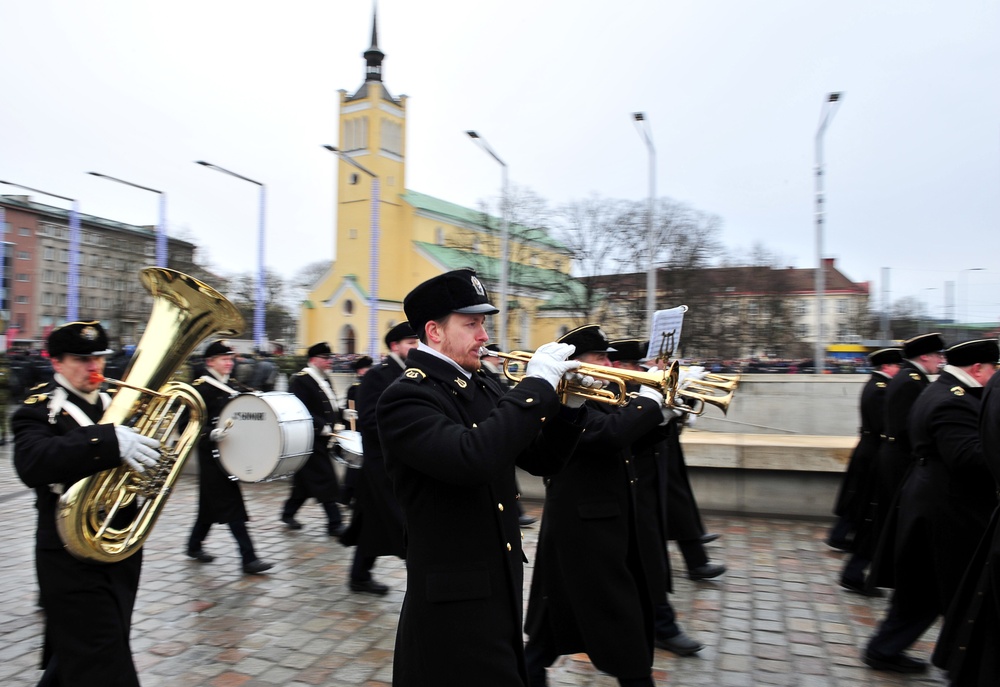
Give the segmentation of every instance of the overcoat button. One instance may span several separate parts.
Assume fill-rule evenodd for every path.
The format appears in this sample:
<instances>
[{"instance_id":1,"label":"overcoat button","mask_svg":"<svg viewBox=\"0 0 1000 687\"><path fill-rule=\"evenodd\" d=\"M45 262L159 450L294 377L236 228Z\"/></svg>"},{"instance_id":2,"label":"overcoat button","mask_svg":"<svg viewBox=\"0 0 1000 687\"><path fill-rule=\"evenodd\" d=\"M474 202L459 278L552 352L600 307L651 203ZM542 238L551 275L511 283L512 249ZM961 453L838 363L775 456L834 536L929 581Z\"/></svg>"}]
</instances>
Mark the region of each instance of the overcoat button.
<instances>
[{"instance_id":1,"label":"overcoat button","mask_svg":"<svg viewBox=\"0 0 1000 687\"><path fill-rule=\"evenodd\" d=\"M507 543L506 547L508 551L511 551L512 549L512 547L510 543Z\"/></svg>"},{"instance_id":2,"label":"overcoat button","mask_svg":"<svg viewBox=\"0 0 1000 687\"><path fill-rule=\"evenodd\" d=\"M502 503L499 503L498 506L499 511L502 512L504 511L504 507Z\"/></svg>"}]
</instances>

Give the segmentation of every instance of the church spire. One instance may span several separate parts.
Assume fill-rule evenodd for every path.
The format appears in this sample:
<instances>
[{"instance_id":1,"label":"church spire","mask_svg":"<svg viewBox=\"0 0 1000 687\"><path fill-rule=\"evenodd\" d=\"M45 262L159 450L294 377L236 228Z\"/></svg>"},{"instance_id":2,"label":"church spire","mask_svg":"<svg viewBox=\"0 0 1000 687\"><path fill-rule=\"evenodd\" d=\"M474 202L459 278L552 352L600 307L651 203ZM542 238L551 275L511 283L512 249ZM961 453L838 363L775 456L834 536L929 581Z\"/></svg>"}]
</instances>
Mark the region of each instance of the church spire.
<instances>
[{"instance_id":1,"label":"church spire","mask_svg":"<svg viewBox=\"0 0 1000 687\"><path fill-rule=\"evenodd\" d=\"M382 81L382 61L386 55L378 48L377 39L377 4L373 9L373 21L372 28L371 45L363 54L366 61L366 70L365 81Z\"/></svg>"}]
</instances>

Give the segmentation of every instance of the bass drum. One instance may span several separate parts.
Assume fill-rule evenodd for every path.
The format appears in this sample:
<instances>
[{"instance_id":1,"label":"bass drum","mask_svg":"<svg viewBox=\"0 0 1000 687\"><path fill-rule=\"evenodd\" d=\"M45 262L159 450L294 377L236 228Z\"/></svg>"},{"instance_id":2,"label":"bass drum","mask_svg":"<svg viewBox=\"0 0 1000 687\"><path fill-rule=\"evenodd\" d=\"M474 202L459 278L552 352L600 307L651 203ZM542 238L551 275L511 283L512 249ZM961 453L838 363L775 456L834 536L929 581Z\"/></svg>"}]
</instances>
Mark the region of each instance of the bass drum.
<instances>
[{"instance_id":1,"label":"bass drum","mask_svg":"<svg viewBox=\"0 0 1000 687\"><path fill-rule=\"evenodd\" d=\"M217 446L219 461L225 471L236 480L251 483L265 482L291 476L307 461L313 449L313 422L310 413L297 397L290 393L278 392L252 392L238 395L225 405L219 417L218 427L229 429Z\"/></svg>"}]
</instances>

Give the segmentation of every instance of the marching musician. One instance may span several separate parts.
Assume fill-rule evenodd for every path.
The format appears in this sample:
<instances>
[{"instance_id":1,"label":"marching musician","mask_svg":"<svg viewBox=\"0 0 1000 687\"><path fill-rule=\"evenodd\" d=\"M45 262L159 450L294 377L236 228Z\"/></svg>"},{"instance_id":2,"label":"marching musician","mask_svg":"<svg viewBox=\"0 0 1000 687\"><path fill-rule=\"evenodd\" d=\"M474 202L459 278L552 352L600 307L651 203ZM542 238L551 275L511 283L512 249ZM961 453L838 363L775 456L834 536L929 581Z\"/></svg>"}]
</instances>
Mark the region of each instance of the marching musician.
<instances>
[{"instance_id":1,"label":"marching musician","mask_svg":"<svg viewBox=\"0 0 1000 687\"><path fill-rule=\"evenodd\" d=\"M362 379L371 369L373 365L373 360L370 356L364 355L352 362L351 367L355 372L356 378L347 390L346 397L346 406L342 411L342 416L345 421L357 420L357 397ZM345 506L354 507L357 493L357 484L360 479L359 470L349 469L344 476L338 495L338 503Z\"/></svg>"},{"instance_id":2,"label":"marching musician","mask_svg":"<svg viewBox=\"0 0 1000 687\"><path fill-rule=\"evenodd\" d=\"M377 403L384 390L403 373L409 351L416 348L419 341L409 322L405 321L391 328L383 340L390 352L384 362L371 368L360 381L356 398L356 407L364 454L361 470L352 470L360 475L356 496L356 505L351 525L341 541L347 545L357 545L350 573L349 586L352 591L380 595L388 593L388 586L373 579L371 572L378 556L392 555L404 558L403 516L392 490L392 484L386 471L384 457L378 433L376 414Z\"/></svg>"},{"instance_id":3,"label":"marching musician","mask_svg":"<svg viewBox=\"0 0 1000 687\"><path fill-rule=\"evenodd\" d=\"M131 620L142 565L142 549L126 558L108 564L81 560L68 553L56 529L56 513L59 497L71 483L124 464L140 472L157 465L159 442L125 427L100 422L111 397L99 390L109 349L107 334L98 321L68 323L52 331L47 340L47 349L55 375L52 383L35 387L11 421L15 439L14 464L20 479L37 494L36 570L46 623L42 667L45 671L39 684L81 687L137 687L139 683L129 644ZM130 504L112 524L130 521L136 507Z\"/></svg>"},{"instance_id":4,"label":"marching musician","mask_svg":"<svg viewBox=\"0 0 1000 687\"><path fill-rule=\"evenodd\" d=\"M251 390L231 377L235 361L234 350L224 341L215 341L206 348L204 357L205 373L193 382L193 386L205 403L207 420L204 424L198 444L199 468L199 492L198 513L188 541L187 556L203 563L211 563L215 557L205 551L202 546L213 523L222 523L228 526L237 544L243 572L249 574L261 574L274 566L258 558L245 523L249 520L239 482L231 478L219 463L217 446L226 440L227 429L218 425L223 408L240 390L247 391Z\"/></svg>"},{"instance_id":5,"label":"marching musician","mask_svg":"<svg viewBox=\"0 0 1000 687\"><path fill-rule=\"evenodd\" d=\"M636 471L630 448L637 440L674 417L671 410L663 407L664 395L657 389L642 385L637 395L621 408L589 399L585 404L589 412L578 447L563 471L549 478L525 625L529 639L525 648L530 687L546 686L546 669L561 655L585 652L597 669L616 677L622 686L651 687L654 637L653 598L663 595L663 586L656 583L661 562L642 544L636 524L637 512ZM566 333L558 342L575 346L575 361L610 367L608 338L596 324L589 324ZM569 403L584 403L583 397L570 396Z\"/></svg>"},{"instance_id":6,"label":"marching musician","mask_svg":"<svg viewBox=\"0 0 1000 687\"><path fill-rule=\"evenodd\" d=\"M684 539L696 539L704 534L697 506L689 482L679 439L681 427L689 416L677 411L677 416L643 436L630 449L636 474L637 528L641 544L649 553L656 574L653 600L654 620L654 646L682 656L695 655L704 646L686 634L677 622L675 612L667 596L672 592L672 575L666 543L670 536L670 526L687 529L691 536ZM613 351L607 354L614 367L639 372L648 371L640 363L647 351L648 342L635 339L623 339L609 342Z\"/></svg>"},{"instance_id":7,"label":"marching musician","mask_svg":"<svg viewBox=\"0 0 1000 687\"><path fill-rule=\"evenodd\" d=\"M332 351L327 342L313 344L307 351L307 365L292 376L288 388L304 405L312 417L314 432L313 446L311 455L293 477L291 493L284 505L280 519L290 530L299 530L303 526L293 517L309 497L315 498L323 508L327 516L327 528L329 536L340 536L346 528L337 503L339 488L337 477L329 453L328 445L339 416L338 406L328 375L331 364Z\"/></svg>"},{"instance_id":8,"label":"marching musician","mask_svg":"<svg viewBox=\"0 0 1000 687\"><path fill-rule=\"evenodd\" d=\"M505 395L480 369L479 350L488 340L485 317L497 313L474 270L464 269L442 274L418 285L404 299L404 313L420 340L419 347L408 352L405 373L382 393L375 412L387 469L406 521L407 586L398 623L393 664L394 687L508 687L527 683L521 626L522 610L523 556L516 509L515 464L537 475L557 471L571 453L583 429L577 420L587 412L562 409L555 389L565 373L579 365L566 359L573 346L552 343L541 346L529 360L523 381Z\"/></svg>"}]
</instances>

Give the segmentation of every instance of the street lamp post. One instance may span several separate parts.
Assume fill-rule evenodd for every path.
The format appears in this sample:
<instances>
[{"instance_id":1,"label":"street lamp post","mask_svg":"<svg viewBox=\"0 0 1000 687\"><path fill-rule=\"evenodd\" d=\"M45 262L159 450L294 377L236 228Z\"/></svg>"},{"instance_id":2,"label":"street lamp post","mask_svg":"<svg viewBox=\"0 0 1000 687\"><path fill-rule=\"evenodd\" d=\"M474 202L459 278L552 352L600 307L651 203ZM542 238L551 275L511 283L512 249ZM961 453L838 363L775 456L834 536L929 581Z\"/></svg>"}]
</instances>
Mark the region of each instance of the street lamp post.
<instances>
[{"instance_id":1,"label":"street lamp post","mask_svg":"<svg viewBox=\"0 0 1000 687\"><path fill-rule=\"evenodd\" d=\"M499 313L498 344L502 350L507 350L508 293L509 289L509 203L508 166L476 131L468 130L466 134L501 166L502 172L501 207L502 220L501 237L500 282L500 301L498 305Z\"/></svg>"},{"instance_id":2,"label":"street lamp post","mask_svg":"<svg viewBox=\"0 0 1000 687\"><path fill-rule=\"evenodd\" d=\"M823 136L843 96L841 92L833 92L828 94L822 106L820 123L815 138L815 192L816 196L815 227L816 253L817 266L815 278L817 334L814 353L814 369L817 374L823 374L825 369L824 311L823 304L825 293L825 277L823 269L823 238L825 207L824 188Z\"/></svg>"},{"instance_id":3,"label":"street lamp post","mask_svg":"<svg viewBox=\"0 0 1000 687\"><path fill-rule=\"evenodd\" d=\"M155 261L157 267L167 267L167 235L166 212L166 193L158 190L100 173L91 171L87 174L97 177L105 179L136 188L154 193L159 195L159 224L157 228Z\"/></svg>"},{"instance_id":4,"label":"street lamp post","mask_svg":"<svg viewBox=\"0 0 1000 687\"><path fill-rule=\"evenodd\" d=\"M966 273L974 271L983 271L986 269L981 267L974 268L965 268L960 271L960 276L963 277L963 305L962 309L963 311L962 315L966 322L970 322L970 316L968 310L968 302L969 298L968 291L968 278Z\"/></svg>"},{"instance_id":5,"label":"street lamp post","mask_svg":"<svg viewBox=\"0 0 1000 687\"><path fill-rule=\"evenodd\" d=\"M656 273L655 256L657 247L654 232L655 182L656 160L656 153L649 124L644 112L635 112L632 116L641 135L646 145L648 153L648 180L649 186L647 216L647 244L648 258L646 288L646 306L648 331L652 333L653 318L655 313L656 299Z\"/></svg>"},{"instance_id":6,"label":"street lamp post","mask_svg":"<svg viewBox=\"0 0 1000 687\"><path fill-rule=\"evenodd\" d=\"M79 277L79 236L80 232L79 209L78 201L74 199L18 184L0 180L0 184L6 185L70 202L71 206L69 213L69 228L70 232L69 243L69 266L67 282L67 301L66 322L72 322L78 320Z\"/></svg>"},{"instance_id":7,"label":"street lamp post","mask_svg":"<svg viewBox=\"0 0 1000 687\"><path fill-rule=\"evenodd\" d=\"M253 336L255 345L258 350L265 350L266 345L265 324L264 254L265 246L265 226L266 188L265 184L205 161L196 161L196 164L204 166L248 182L258 186L260 190L259 209L258 252L257 270L255 288L255 302Z\"/></svg>"},{"instance_id":8,"label":"street lamp post","mask_svg":"<svg viewBox=\"0 0 1000 687\"><path fill-rule=\"evenodd\" d=\"M369 315L368 328L369 332L368 355L376 359L379 351L378 322L377 312L379 296L380 244L380 180L377 174L368 169L339 149L326 143L323 147L337 156L341 160L363 172L371 178L370 225L369 286Z\"/></svg>"}]
</instances>

